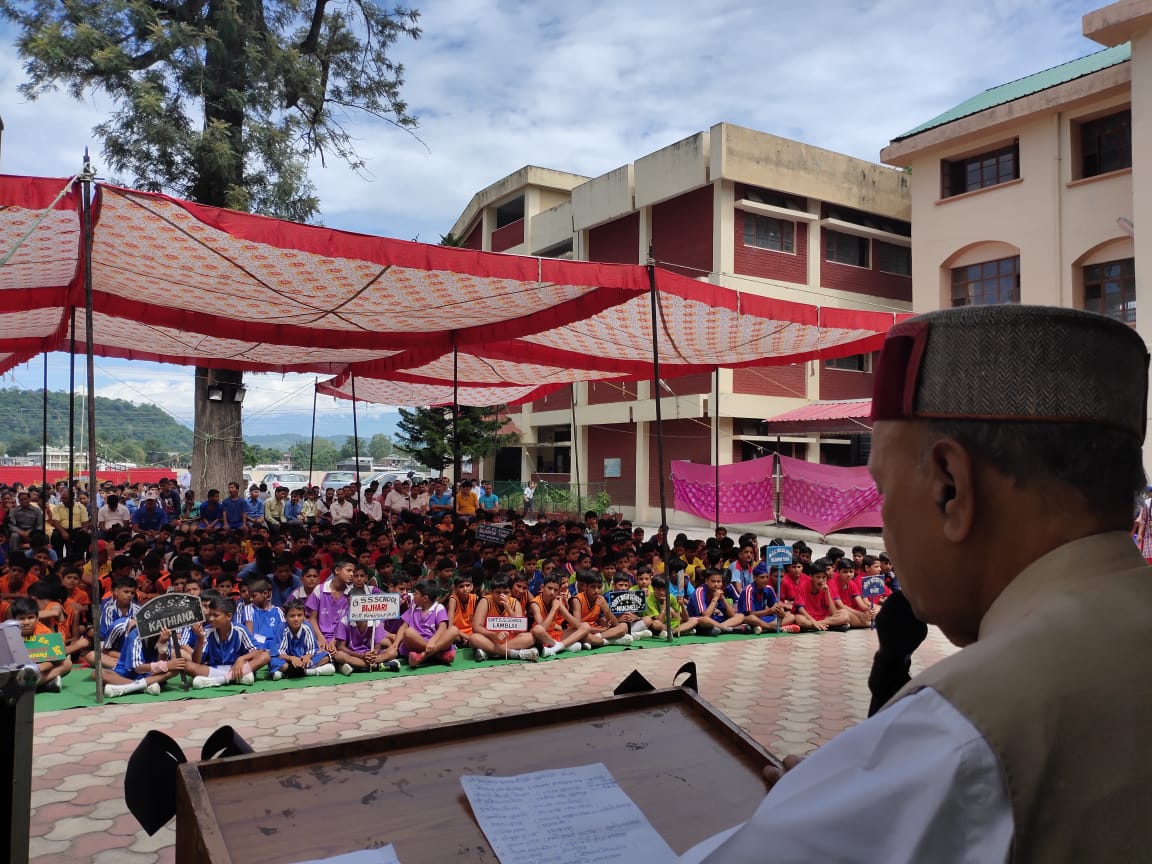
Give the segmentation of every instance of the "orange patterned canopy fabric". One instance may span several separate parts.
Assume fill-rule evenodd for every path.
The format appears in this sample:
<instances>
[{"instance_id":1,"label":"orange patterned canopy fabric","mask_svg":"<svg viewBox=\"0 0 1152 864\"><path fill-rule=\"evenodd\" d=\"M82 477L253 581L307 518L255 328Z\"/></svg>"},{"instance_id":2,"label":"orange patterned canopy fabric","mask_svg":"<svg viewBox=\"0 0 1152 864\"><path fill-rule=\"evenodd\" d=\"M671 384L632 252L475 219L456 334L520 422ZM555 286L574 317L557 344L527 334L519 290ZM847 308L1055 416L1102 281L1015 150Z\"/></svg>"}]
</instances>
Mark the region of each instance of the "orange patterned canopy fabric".
<instances>
[{"instance_id":1,"label":"orange patterned canopy fabric","mask_svg":"<svg viewBox=\"0 0 1152 864\"><path fill-rule=\"evenodd\" d=\"M349 397L354 374L358 399L399 404L441 404L452 383L454 345L464 404L520 401L576 381L640 378L651 375L652 325L647 267L497 254L415 243L286 222L96 183L93 204L92 272L94 349L106 356L252 371L323 373L335 376L323 392ZM657 335L662 373L670 377L720 367L797 361L874 351L895 319L892 314L825 308L767 298L657 270ZM78 342L86 340L80 188L66 179L0 176L0 373L42 352L66 348L74 307Z\"/></svg>"}]
</instances>

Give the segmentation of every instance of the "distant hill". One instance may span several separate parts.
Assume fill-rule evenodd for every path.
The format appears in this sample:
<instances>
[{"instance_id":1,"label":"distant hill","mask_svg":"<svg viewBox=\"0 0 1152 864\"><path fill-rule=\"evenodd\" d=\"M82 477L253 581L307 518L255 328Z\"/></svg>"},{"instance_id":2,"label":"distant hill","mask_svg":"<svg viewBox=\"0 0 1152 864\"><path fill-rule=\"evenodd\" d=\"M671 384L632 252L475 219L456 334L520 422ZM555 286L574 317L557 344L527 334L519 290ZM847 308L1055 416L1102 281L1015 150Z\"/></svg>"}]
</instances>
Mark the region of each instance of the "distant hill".
<instances>
[{"instance_id":1,"label":"distant hill","mask_svg":"<svg viewBox=\"0 0 1152 864\"><path fill-rule=\"evenodd\" d=\"M191 453L193 431L156 406L97 396L95 400L97 437L101 452L114 457L118 443L129 442L147 451ZM20 456L40 446L43 430L43 391L17 388L0 388L0 451ZM65 391L48 391L48 443L52 446L68 446L69 394ZM85 438L86 406L82 398L77 397L75 408L75 439L77 448Z\"/></svg>"}]
</instances>

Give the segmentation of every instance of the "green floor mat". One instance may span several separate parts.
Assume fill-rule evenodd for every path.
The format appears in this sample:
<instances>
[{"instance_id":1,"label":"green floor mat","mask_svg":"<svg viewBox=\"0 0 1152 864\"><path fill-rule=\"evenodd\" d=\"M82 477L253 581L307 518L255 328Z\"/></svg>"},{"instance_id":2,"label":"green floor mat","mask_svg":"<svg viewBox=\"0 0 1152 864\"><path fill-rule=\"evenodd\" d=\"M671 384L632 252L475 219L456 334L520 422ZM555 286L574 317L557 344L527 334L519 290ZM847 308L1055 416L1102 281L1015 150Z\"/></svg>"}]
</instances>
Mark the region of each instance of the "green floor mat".
<instances>
[{"instance_id":1,"label":"green floor mat","mask_svg":"<svg viewBox=\"0 0 1152 864\"><path fill-rule=\"evenodd\" d=\"M490 659L481 663L476 661L471 649L458 649L455 662L451 666L435 663L412 670L405 665L400 672L355 673L350 677L341 675L309 677L274 681L265 678L266 670L259 670L256 683L250 686L230 685L200 690L183 691L177 678L167 682L160 696L152 696L142 692L107 700L104 704L127 704L225 697L243 693L253 693L342 684L355 681L407 677L510 664L519 664L525 662ZM62 693L36 693L35 708L37 713L96 706L95 682L89 677L90 669L75 668L62 682ZM756 635L743 634L720 637L687 636L677 638L671 643L663 639L642 639L629 647L607 646L595 650L595 654L665 648L671 646L698 645L715 645L739 640L781 638L789 635L772 633ZM578 662L587 653L581 652L570 654L566 652L543 662L568 661Z\"/></svg>"}]
</instances>

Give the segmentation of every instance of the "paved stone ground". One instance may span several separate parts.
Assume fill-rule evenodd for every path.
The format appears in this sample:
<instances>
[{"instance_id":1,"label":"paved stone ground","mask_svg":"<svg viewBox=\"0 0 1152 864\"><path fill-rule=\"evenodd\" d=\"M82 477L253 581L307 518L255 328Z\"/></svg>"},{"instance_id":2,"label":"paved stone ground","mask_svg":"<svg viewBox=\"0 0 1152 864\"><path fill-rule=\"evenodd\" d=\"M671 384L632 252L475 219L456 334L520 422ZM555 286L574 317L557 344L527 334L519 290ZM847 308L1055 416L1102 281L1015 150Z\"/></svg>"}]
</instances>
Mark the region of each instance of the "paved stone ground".
<instances>
[{"instance_id":1,"label":"paved stone ground","mask_svg":"<svg viewBox=\"0 0 1152 864\"><path fill-rule=\"evenodd\" d=\"M151 864L174 861L174 827L170 825L149 838L127 810L123 798L123 774L130 753L148 729L158 728L175 737L188 754L196 754L206 737L221 724L232 724L256 750L330 742L334 737L372 734L581 701L608 694L634 668L658 686L668 686L675 670L690 658L698 664L701 694L776 755L805 754L865 717L869 701L866 681L876 641L872 631L858 632L744 640L576 657L543 663L496 667L462 663L458 669L439 675L348 683L335 686L146 705L107 704L103 707L37 714L35 724L31 833L31 859L42 864L89 862L96 864ZM929 665L955 650L935 629L916 655L916 669Z\"/></svg>"}]
</instances>

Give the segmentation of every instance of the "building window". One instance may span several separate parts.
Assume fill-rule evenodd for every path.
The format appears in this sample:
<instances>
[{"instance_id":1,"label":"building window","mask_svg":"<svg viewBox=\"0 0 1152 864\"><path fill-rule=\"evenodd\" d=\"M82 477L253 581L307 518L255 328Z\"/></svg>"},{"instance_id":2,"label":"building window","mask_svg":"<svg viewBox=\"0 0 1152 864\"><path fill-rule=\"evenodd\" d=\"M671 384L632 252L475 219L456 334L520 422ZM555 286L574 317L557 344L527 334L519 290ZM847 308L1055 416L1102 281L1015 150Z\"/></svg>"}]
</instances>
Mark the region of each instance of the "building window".
<instances>
[{"instance_id":1,"label":"building window","mask_svg":"<svg viewBox=\"0 0 1152 864\"><path fill-rule=\"evenodd\" d=\"M1084 266L1083 271L1084 293L1084 310L1106 315L1130 324L1135 324L1136 300L1135 269L1134 258L1125 259Z\"/></svg>"},{"instance_id":2,"label":"building window","mask_svg":"<svg viewBox=\"0 0 1152 864\"><path fill-rule=\"evenodd\" d=\"M1019 178L1019 153L1018 142L990 152L951 161L946 160L942 161L942 197L949 197L980 189L1005 183Z\"/></svg>"},{"instance_id":3,"label":"building window","mask_svg":"<svg viewBox=\"0 0 1152 864\"><path fill-rule=\"evenodd\" d=\"M790 253L794 252L794 222L756 214L744 213L744 245Z\"/></svg>"},{"instance_id":4,"label":"building window","mask_svg":"<svg viewBox=\"0 0 1152 864\"><path fill-rule=\"evenodd\" d=\"M869 247L870 243L868 239L826 229L823 231L825 247L825 260L858 267L869 268Z\"/></svg>"},{"instance_id":5,"label":"building window","mask_svg":"<svg viewBox=\"0 0 1152 864\"><path fill-rule=\"evenodd\" d=\"M1131 110L1125 110L1118 113L1080 124L1080 176L1085 178L1132 167L1131 141Z\"/></svg>"},{"instance_id":6,"label":"building window","mask_svg":"<svg viewBox=\"0 0 1152 864\"><path fill-rule=\"evenodd\" d=\"M1020 302L1020 262L1019 255L1007 258L960 267L952 269L952 307L975 305L994 305Z\"/></svg>"},{"instance_id":7,"label":"building window","mask_svg":"<svg viewBox=\"0 0 1152 864\"><path fill-rule=\"evenodd\" d=\"M844 357L829 359L825 361L825 368L847 371L862 372L872 372L872 354L858 354Z\"/></svg>"},{"instance_id":8,"label":"building window","mask_svg":"<svg viewBox=\"0 0 1152 864\"><path fill-rule=\"evenodd\" d=\"M906 247L881 241L876 241L876 249L877 269L883 272L911 277L911 249Z\"/></svg>"}]
</instances>

